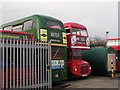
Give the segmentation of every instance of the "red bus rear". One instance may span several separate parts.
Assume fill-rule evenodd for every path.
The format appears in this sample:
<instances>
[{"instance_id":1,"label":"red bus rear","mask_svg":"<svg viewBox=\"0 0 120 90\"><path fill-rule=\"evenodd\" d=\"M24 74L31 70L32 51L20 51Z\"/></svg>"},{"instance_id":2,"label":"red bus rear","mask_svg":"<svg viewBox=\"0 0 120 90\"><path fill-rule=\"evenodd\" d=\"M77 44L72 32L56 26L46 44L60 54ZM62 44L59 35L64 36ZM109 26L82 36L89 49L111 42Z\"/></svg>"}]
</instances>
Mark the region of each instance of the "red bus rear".
<instances>
[{"instance_id":1,"label":"red bus rear","mask_svg":"<svg viewBox=\"0 0 120 90\"><path fill-rule=\"evenodd\" d=\"M109 47L113 47L117 52L117 56L118 66L117 71L120 71L120 38L111 38L113 39L108 39L107 42L106 46Z\"/></svg>"},{"instance_id":2,"label":"red bus rear","mask_svg":"<svg viewBox=\"0 0 120 90\"><path fill-rule=\"evenodd\" d=\"M74 77L74 75L79 76L85 77L89 75L91 72L91 67L88 62L87 62L83 60L82 61L82 57L81 50L90 49L89 44L89 38L88 34L87 29L86 27L80 24L76 23L66 23L64 24L66 31L67 39L67 43L68 59L68 64L69 70L73 75Z\"/></svg>"}]
</instances>

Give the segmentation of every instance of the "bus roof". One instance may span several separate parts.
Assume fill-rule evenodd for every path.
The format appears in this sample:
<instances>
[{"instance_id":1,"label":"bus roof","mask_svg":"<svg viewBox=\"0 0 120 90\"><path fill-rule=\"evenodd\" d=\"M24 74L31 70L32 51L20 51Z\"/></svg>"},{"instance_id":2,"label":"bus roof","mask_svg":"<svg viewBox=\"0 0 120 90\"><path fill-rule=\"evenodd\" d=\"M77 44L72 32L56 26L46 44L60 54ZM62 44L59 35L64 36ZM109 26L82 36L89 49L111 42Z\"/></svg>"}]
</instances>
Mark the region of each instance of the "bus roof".
<instances>
[{"instance_id":1,"label":"bus roof","mask_svg":"<svg viewBox=\"0 0 120 90\"><path fill-rule=\"evenodd\" d=\"M12 25L23 22L26 20L34 19L38 18L42 20L45 19L57 21L63 23L61 21L55 18L48 16L35 14L35 15L30 16L20 19L18 19L14 21L1 25L0 24L0 28L7 26Z\"/></svg>"},{"instance_id":2,"label":"bus roof","mask_svg":"<svg viewBox=\"0 0 120 90\"><path fill-rule=\"evenodd\" d=\"M64 26L67 27L72 26L70 27L78 28L86 30L88 29L84 26L80 24L72 22L68 22L70 23L64 23Z\"/></svg>"}]
</instances>

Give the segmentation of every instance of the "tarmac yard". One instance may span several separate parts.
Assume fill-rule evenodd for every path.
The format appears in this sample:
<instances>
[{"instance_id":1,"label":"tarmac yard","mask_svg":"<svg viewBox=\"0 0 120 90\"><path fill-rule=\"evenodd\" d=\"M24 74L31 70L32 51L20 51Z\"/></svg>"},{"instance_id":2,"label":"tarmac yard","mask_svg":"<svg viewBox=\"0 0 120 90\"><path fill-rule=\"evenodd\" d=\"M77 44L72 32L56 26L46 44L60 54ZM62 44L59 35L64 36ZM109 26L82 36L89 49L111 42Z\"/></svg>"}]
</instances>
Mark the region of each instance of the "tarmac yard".
<instances>
[{"instance_id":1,"label":"tarmac yard","mask_svg":"<svg viewBox=\"0 0 120 90\"><path fill-rule=\"evenodd\" d=\"M110 78L112 77L102 76L94 76L92 75L85 79L76 79L63 82L62 82L58 84L53 85L53 88L120 88L120 73L118 74L116 74L114 79Z\"/></svg>"}]
</instances>

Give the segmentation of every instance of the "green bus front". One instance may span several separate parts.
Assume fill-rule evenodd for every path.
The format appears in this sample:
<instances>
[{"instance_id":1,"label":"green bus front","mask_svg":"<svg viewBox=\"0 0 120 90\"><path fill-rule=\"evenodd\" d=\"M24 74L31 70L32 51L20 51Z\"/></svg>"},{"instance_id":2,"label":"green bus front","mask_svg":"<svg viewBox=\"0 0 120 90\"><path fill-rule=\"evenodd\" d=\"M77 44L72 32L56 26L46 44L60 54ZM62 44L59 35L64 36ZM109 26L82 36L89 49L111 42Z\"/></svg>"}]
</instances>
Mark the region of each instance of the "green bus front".
<instances>
[{"instance_id":1,"label":"green bus front","mask_svg":"<svg viewBox=\"0 0 120 90\"><path fill-rule=\"evenodd\" d=\"M0 29L4 30L17 31L27 32L28 33L32 33L35 37L36 44L42 44L39 42L44 42L49 43L47 42L51 41L51 46L52 46L51 50L51 54L52 62L51 60L52 72L52 82L55 82L67 79L67 68L66 64L67 60L66 49L67 45L66 36L63 23L57 19L51 17L40 15L32 15L34 16L30 16L22 19L17 20L1 26Z\"/></svg>"}]
</instances>

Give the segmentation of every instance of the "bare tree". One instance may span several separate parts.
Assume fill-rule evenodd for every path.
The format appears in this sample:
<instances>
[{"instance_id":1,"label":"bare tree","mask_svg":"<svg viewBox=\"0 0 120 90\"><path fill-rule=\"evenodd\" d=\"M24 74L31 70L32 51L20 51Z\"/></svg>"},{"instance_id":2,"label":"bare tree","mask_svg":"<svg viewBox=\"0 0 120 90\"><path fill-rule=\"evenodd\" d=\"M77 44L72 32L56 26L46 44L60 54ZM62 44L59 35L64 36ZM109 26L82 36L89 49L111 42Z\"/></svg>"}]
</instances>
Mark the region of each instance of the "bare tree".
<instances>
[{"instance_id":1,"label":"bare tree","mask_svg":"<svg viewBox=\"0 0 120 90\"><path fill-rule=\"evenodd\" d=\"M105 46L106 44L106 39L102 38L98 36L94 36L96 37L90 38L90 45L97 46Z\"/></svg>"}]
</instances>

